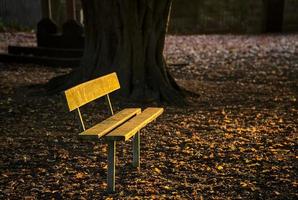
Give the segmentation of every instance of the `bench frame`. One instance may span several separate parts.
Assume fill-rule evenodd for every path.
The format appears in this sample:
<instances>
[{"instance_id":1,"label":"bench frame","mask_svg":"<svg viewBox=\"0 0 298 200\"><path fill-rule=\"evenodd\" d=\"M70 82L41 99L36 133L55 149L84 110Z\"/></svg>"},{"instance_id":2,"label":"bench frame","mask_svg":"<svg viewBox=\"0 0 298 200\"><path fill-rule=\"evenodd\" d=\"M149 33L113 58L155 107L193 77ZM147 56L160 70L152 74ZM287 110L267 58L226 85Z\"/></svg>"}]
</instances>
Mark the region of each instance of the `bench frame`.
<instances>
[{"instance_id":1,"label":"bench frame","mask_svg":"<svg viewBox=\"0 0 298 200\"><path fill-rule=\"evenodd\" d=\"M108 162L107 179L107 184L108 192L115 192L115 178L116 156L116 142L122 140L126 141L132 137L132 147L133 159L132 164L133 168L138 169L140 168L140 129L144 127L149 123L157 118L163 112L163 108L148 108L142 113L140 108L131 109L129 117L126 118L114 126L110 127L106 130L94 131L90 134L90 129L96 127L94 126L87 130L80 110L80 107L98 98L105 96L112 116L106 120L108 120L117 115L118 113L115 115L109 95L112 92L120 88L119 82L116 73L113 73L78 85L65 91L65 94L68 105L70 111L77 110L83 131L80 135L84 137L89 136L96 136L97 138L104 137L105 141L108 145L108 154L107 158ZM129 135L116 135L124 129L125 130L129 129ZM137 123L138 120L142 122L138 126L134 127L129 127ZM125 109L122 111L129 110L130 109ZM142 119L137 119L138 116ZM102 122L96 125L100 125Z\"/></svg>"},{"instance_id":2,"label":"bench frame","mask_svg":"<svg viewBox=\"0 0 298 200\"><path fill-rule=\"evenodd\" d=\"M108 191L111 192L115 192L115 184L116 164L116 140L106 140L106 141L108 145L108 159L107 157L108 164L107 179L107 183ZM133 149L133 160L132 164L133 168L138 169L140 168L140 131L138 131L133 137L132 143ZM77 108L77 110L82 128L84 131L86 130L82 115L79 108ZM108 94L107 93L106 98L110 109L111 115L114 115L114 113L111 101Z\"/></svg>"}]
</instances>

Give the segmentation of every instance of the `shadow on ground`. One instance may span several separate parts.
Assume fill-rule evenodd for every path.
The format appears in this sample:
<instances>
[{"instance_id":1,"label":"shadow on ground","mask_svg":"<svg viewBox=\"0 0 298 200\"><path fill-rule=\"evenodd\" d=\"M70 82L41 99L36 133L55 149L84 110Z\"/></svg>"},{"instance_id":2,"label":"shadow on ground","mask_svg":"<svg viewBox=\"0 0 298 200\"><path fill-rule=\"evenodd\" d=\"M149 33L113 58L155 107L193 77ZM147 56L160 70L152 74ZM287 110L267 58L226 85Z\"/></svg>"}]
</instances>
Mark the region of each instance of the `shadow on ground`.
<instances>
[{"instance_id":1,"label":"shadow on ground","mask_svg":"<svg viewBox=\"0 0 298 200\"><path fill-rule=\"evenodd\" d=\"M76 136L80 131L78 120L73 112L68 114L64 99L60 96L32 96L30 85L44 83L52 77L67 72L67 69L55 69L39 66L9 64L0 64L0 125L1 129L0 140L0 199L18 199L23 196L28 199L71 198L90 199L112 197L118 199L128 198L207 199L297 199L297 140L298 108L297 104L298 72L298 35L281 36L168 36L165 54L170 63L188 63L184 66L176 65L170 67L171 72L181 86L198 94L200 97L188 97L190 105L185 108L174 107L165 105L166 112L156 121L141 132L141 171L134 171L129 167L132 159L130 143L119 143L117 153L116 194L109 195L105 192L106 184L106 162L107 146L101 141L82 141ZM108 117L108 112L103 101L99 100L83 108L84 117L89 125ZM140 106L116 101L116 110L129 106Z\"/></svg>"}]
</instances>

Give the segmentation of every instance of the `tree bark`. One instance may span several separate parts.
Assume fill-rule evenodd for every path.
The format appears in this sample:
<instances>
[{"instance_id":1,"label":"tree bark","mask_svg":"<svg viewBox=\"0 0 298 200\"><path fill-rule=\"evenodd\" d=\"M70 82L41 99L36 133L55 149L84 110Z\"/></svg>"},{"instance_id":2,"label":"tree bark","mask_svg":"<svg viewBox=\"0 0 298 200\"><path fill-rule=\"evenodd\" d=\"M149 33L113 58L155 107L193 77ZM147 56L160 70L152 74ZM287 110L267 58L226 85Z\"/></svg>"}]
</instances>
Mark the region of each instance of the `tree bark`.
<instances>
[{"instance_id":1,"label":"tree bark","mask_svg":"<svg viewBox=\"0 0 298 200\"><path fill-rule=\"evenodd\" d=\"M116 72L120 80L121 88L120 92L122 96L135 100L162 100L177 104L183 104L184 100L178 86L167 70L167 66L163 54L165 37L172 0L103 0L99 1L95 0L82 0L82 4L85 18L85 44L84 55L81 63L81 67L71 73L65 82L65 77L61 78L57 78L50 82L52 86L64 89L85 81L89 80L108 73ZM63 83L61 86L59 82Z\"/></svg>"}]
</instances>

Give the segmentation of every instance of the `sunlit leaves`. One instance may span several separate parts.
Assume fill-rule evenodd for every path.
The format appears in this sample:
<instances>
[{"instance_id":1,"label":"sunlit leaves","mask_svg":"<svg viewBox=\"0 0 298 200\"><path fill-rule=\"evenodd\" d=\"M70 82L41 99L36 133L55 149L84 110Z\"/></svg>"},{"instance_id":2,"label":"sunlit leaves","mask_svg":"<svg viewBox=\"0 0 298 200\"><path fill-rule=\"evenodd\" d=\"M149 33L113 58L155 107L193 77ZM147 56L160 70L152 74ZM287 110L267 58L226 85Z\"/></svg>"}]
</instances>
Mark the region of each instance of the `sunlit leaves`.
<instances>
[{"instance_id":1,"label":"sunlit leaves","mask_svg":"<svg viewBox=\"0 0 298 200\"><path fill-rule=\"evenodd\" d=\"M166 112L157 122L149 126L141 132L141 171L131 169L132 154L131 143L117 143L116 194L106 194L107 146L102 140L90 141L81 141L77 136L80 130L78 119L68 113L59 96L33 96L29 94L34 90L27 86L33 83L44 83L53 76L64 73L64 70L30 65L9 65L1 66L0 77L0 112L1 134L0 147L1 151L0 198L7 199L19 199L23 197L29 199L160 199L296 199L298 183L296 179L297 143L297 119L298 113L297 100L297 75L298 69L297 58L298 36L264 36L168 36L166 55L171 62L186 62L191 64L186 66L169 66L181 86L200 95L188 97L190 105L183 108L165 106ZM82 109L88 123L92 124L104 119L109 115L104 102L98 102ZM115 102L115 110L128 106L126 102ZM129 104L129 107L141 106Z\"/></svg>"}]
</instances>

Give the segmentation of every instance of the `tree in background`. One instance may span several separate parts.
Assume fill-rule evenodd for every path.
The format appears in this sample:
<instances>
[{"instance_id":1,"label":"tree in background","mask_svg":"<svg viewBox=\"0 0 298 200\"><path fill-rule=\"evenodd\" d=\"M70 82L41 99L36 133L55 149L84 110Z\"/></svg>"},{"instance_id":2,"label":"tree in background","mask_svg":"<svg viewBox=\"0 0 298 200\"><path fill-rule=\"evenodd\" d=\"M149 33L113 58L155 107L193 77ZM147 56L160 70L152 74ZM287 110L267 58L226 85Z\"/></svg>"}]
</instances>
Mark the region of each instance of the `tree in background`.
<instances>
[{"instance_id":1,"label":"tree in background","mask_svg":"<svg viewBox=\"0 0 298 200\"><path fill-rule=\"evenodd\" d=\"M285 5L285 0L263 0L264 4L265 22L265 32L282 32L283 26L284 9Z\"/></svg>"},{"instance_id":2,"label":"tree in background","mask_svg":"<svg viewBox=\"0 0 298 200\"><path fill-rule=\"evenodd\" d=\"M122 88L120 93L124 96L136 100L163 100L174 103L179 104L183 103L181 92L178 86L167 70L163 52L166 32L172 0L103 0L99 1L95 0L82 0L85 22L85 44L84 55L80 67L69 74L52 79L49 83L49 87L50 91L61 91L80 83L114 71L118 74Z\"/></svg>"}]
</instances>

